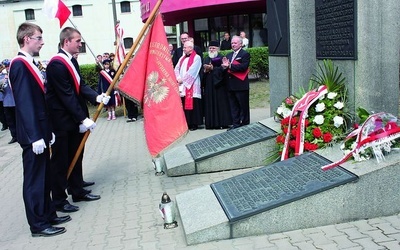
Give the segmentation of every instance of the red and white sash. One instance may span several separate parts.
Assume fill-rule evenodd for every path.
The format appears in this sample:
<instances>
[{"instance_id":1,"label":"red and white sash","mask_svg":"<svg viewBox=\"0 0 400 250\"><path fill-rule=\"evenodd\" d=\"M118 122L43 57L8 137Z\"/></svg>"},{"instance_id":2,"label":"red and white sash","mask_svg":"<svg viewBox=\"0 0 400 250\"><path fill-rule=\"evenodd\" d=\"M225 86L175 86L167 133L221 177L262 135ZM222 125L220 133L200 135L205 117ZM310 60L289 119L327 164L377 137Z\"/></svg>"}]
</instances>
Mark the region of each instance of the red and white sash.
<instances>
[{"instance_id":1,"label":"red and white sash","mask_svg":"<svg viewBox=\"0 0 400 250\"><path fill-rule=\"evenodd\" d=\"M327 87L324 85L320 87L315 91L311 91L307 93L299 100L295 104L292 110L289 120L289 126L286 135L284 145L281 156L281 160L289 159L289 142L291 131L291 119L300 111L298 130L297 128L296 138L295 155L301 155L304 150L304 145L305 123L305 119L306 119L309 107L322 96L328 92Z\"/></svg>"},{"instance_id":2,"label":"red and white sash","mask_svg":"<svg viewBox=\"0 0 400 250\"><path fill-rule=\"evenodd\" d=\"M50 63L54 60L58 60L60 61L66 66L70 73L74 81L76 90L79 95L80 89L80 81L81 79L78 72L77 71L70 58L66 55L62 53L58 53L58 54L54 56L50 59Z\"/></svg>"},{"instance_id":3,"label":"red and white sash","mask_svg":"<svg viewBox=\"0 0 400 250\"><path fill-rule=\"evenodd\" d=\"M32 74L34 77L36 81L44 93L45 91L44 85L45 81L45 80L42 74L36 65L35 66L31 60L30 62L26 56L18 55L11 61L10 65L10 69L12 69L11 65L16 61L20 60L21 61L23 62ZM12 87L12 83L10 83L11 88Z\"/></svg>"},{"instance_id":4,"label":"red and white sash","mask_svg":"<svg viewBox=\"0 0 400 250\"><path fill-rule=\"evenodd\" d=\"M112 84L113 80L109 74L104 70L101 70L100 73L108 82L110 85Z\"/></svg>"}]
</instances>

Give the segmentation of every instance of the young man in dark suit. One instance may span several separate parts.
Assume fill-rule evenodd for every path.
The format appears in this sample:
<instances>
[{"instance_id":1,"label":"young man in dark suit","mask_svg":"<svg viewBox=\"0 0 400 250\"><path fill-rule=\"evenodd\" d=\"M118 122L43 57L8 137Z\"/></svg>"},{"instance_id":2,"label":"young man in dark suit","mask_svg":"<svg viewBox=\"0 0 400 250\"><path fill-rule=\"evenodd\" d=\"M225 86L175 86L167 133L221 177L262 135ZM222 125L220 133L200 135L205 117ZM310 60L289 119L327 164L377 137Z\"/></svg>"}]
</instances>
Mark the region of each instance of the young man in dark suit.
<instances>
[{"instance_id":1,"label":"young man in dark suit","mask_svg":"<svg viewBox=\"0 0 400 250\"><path fill-rule=\"evenodd\" d=\"M231 52L224 57L222 61L222 66L225 70L227 80L228 92L228 96L231 110L232 122L232 126L228 130L237 128L241 126L248 125L250 122L249 93L249 82L248 75L250 60L250 54L242 48L242 38L238 36L233 36L231 41L231 45L233 52Z\"/></svg>"},{"instance_id":2,"label":"young man in dark suit","mask_svg":"<svg viewBox=\"0 0 400 250\"><path fill-rule=\"evenodd\" d=\"M81 36L79 31L70 27L65 27L60 34L60 49L57 55L53 56L46 69L47 81L47 87L46 98L54 131L58 139L53 146L51 162L54 171L53 176L52 194L54 205L58 211L67 212L74 212L79 210L78 206L72 205L68 202L65 190L68 188L74 202L83 201L92 201L100 199L99 195L90 194L91 191L83 188L84 184L82 173L82 167L83 149L68 180L67 175L68 169L82 140L84 134L88 129L93 130L96 124L90 119L86 101L89 101L94 104L102 102L107 104L109 99L102 94L98 95L96 91L90 88L83 80L80 73L78 62L73 56L78 53L82 45Z\"/></svg>"},{"instance_id":3,"label":"young man in dark suit","mask_svg":"<svg viewBox=\"0 0 400 250\"><path fill-rule=\"evenodd\" d=\"M32 23L24 23L19 26L17 33L17 39L20 49L18 56L13 59L10 67L9 78L15 101L16 128L17 132L17 140L23 151L22 155L23 165L23 196L26 214L30 229L33 237L44 236L52 236L64 233L66 231L64 227L54 227L53 225L60 224L71 220L70 216L58 217L51 203L50 192L51 179L50 172L50 157L49 148L54 142L55 138L52 132L45 99L45 81L34 61L33 55L39 52L44 44L42 36L42 29L38 26Z\"/></svg>"}]
</instances>

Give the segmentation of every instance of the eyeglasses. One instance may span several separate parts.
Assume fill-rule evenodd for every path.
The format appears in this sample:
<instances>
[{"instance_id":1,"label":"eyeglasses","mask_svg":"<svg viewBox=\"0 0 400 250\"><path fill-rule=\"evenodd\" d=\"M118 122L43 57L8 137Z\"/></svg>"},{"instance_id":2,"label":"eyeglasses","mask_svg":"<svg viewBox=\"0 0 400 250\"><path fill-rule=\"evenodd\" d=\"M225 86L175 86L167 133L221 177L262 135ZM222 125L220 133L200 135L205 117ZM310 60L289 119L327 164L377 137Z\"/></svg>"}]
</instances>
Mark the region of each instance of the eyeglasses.
<instances>
[{"instance_id":1,"label":"eyeglasses","mask_svg":"<svg viewBox=\"0 0 400 250\"><path fill-rule=\"evenodd\" d=\"M40 41L44 40L43 39L43 37L42 36L38 36L36 37L30 37L28 38L34 39Z\"/></svg>"}]
</instances>

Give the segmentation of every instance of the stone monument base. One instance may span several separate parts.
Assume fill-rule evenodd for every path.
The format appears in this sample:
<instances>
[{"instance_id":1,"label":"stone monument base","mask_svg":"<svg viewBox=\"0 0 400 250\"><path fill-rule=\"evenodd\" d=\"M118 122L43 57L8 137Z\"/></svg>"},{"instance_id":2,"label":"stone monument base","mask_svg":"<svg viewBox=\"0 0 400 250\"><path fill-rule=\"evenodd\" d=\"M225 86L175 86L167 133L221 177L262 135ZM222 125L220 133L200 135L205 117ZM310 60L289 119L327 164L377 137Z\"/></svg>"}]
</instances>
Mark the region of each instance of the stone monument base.
<instances>
[{"instance_id":1,"label":"stone monument base","mask_svg":"<svg viewBox=\"0 0 400 250\"><path fill-rule=\"evenodd\" d=\"M346 170L358 176L358 180L354 181L286 203L268 210L261 210L234 221L228 217L219 201L210 186L206 186L177 195L176 201L183 230L186 237L187 244L191 245L211 241L282 232L347 222L357 220L392 215L400 212L400 197L398 193L398 183L400 183L400 154L393 151L390 155L386 156L386 160L378 164L375 159L358 163L348 162L341 165ZM343 155L337 147L317 151L317 153L332 161L340 159ZM251 174L253 170L245 174Z\"/></svg>"}]
</instances>

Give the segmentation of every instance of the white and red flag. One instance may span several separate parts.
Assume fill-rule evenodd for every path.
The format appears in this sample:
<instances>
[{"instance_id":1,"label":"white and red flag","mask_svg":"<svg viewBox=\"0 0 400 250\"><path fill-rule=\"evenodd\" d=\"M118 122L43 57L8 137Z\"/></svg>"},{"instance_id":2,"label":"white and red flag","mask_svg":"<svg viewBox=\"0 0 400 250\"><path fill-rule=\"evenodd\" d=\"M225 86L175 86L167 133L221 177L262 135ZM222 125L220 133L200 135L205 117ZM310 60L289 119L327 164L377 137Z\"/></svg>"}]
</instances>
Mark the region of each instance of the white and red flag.
<instances>
[{"instance_id":1,"label":"white and red flag","mask_svg":"<svg viewBox=\"0 0 400 250\"><path fill-rule=\"evenodd\" d=\"M113 66L115 70L118 70L119 65L121 65L124 60L124 58L126 54L126 52L123 39L124 33L124 31L120 23L121 22L118 22L115 27L116 37L117 37L116 42L116 51L114 59Z\"/></svg>"},{"instance_id":2,"label":"white and red flag","mask_svg":"<svg viewBox=\"0 0 400 250\"><path fill-rule=\"evenodd\" d=\"M68 19L71 13L71 12L65 4L60 0L44 0L44 4L42 10L45 15L50 18L57 18L59 19L60 27L61 28Z\"/></svg>"},{"instance_id":3,"label":"white and red flag","mask_svg":"<svg viewBox=\"0 0 400 250\"><path fill-rule=\"evenodd\" d=\"M158 14L142 43L120 82L116 84L116 88L127 97L142 105L144 116L144 124L147 146L152 157L156 157L165 149L177 140L186 134L188 129L179 93L179 86L175 76L170 53L163 23L161 16Z\"/></svg>"}]
</instances>

